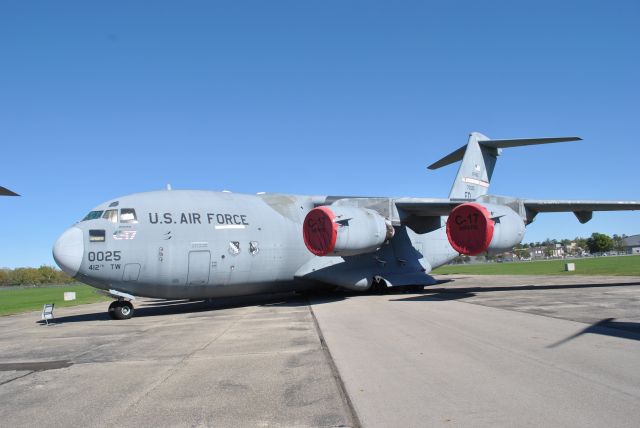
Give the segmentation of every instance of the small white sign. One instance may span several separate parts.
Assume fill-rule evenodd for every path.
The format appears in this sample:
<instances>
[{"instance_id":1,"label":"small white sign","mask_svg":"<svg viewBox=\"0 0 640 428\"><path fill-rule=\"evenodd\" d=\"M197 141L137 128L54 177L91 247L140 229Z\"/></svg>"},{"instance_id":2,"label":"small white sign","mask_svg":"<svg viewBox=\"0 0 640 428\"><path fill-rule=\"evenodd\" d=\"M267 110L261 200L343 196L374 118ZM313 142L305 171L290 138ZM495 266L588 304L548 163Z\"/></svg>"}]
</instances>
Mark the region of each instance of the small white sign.
<instances>
[{"instance_id":1,"label":"small white sign","mask_svg":"<svg viewBox=\"0 0 640 428\"><path fill-rule=\"evenodd\" d=\"M72 301L76 299L76 292L64 292L64 301Z\"/></svg>"}]
</instances>

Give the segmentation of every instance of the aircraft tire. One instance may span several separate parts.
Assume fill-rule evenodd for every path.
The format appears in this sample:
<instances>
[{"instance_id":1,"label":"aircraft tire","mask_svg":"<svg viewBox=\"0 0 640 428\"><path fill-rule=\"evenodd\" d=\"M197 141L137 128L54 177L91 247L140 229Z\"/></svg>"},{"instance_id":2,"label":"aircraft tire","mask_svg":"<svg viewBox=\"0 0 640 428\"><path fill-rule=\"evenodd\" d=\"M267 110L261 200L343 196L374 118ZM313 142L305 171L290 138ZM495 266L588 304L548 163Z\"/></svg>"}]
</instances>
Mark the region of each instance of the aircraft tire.
<instances>
[{"instance_id":1,"label":"aircraft tire","mask_svg":"<svg viewBox=\"0 0 640 428\"><path fill-rule=\"evenodd\" d=\"M369 294L376 295L386 295L388 292L388 288L385 281L383 279L377 282L374 278L372 285L369 289Z\"/></svg>"},{"instance_id":2,"label":"aircraft tire","mask_svg":"<svg viewBox=\"0 0 640 428\"><path fill-rule=\"evenodd\" d=\"M115 308L119 302L118 301L114 301L112 302L111 302L108 308L108 314L111 319L115 320Z\"/></svg>"},{"instance_id":3,"label":"aircraft tire","mask_svg":"<svg viewBox=\"0 0 640 428\"><path fill-rule=\"evenodd\" d=\"M113 313L113 318L120 320L129 319L133 316L134 310L133 306L130 302L126 301L117 301L115 305L113 305L113 311L110 310L110 313ZM111 305L110 308L111 310Z\"/></svg>"}]
</instances>

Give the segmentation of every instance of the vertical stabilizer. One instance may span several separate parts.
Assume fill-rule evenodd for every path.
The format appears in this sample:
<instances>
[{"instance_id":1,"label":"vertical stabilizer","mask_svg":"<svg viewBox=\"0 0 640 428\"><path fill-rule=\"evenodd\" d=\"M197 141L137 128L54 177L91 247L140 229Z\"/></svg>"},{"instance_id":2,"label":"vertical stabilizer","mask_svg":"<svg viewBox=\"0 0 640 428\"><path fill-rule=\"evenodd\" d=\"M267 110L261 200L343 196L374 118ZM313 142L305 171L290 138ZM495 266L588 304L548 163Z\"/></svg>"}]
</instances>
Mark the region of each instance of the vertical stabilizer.
<instances>
[{"instance_id":1,"label":"vertical stabilizer","mask_svg":"<svg viewBox=\"0 0 640 428\"><path fill-rule=\"evenodd\" d=\"M470 134L467 145L461 148L464 150L464 155L449 195L450 198L459 199L475 199L488 193L491 178L500 149L489 147L479 144L480 141L488 141L489 139L482 134L475 132Z\"/></svg>"},{"instance_id":2,"label":"vertical stabilizer","mask_svg":"<svg viewBox=\"0 0 640 428\"><path fill-rule=\"evenodd\" d=\"M477 132L472 132L469 137L468 143L429 166L428 168L434 170L458 161L462 161L449 196L452 199L466 199L473 200L488 193L490 183L498 155L500 155L502 148L518 147L562 142L581 141L579 137L528 138L522 139L508 139L492 140Z\"/></svg>"}]
</instances>

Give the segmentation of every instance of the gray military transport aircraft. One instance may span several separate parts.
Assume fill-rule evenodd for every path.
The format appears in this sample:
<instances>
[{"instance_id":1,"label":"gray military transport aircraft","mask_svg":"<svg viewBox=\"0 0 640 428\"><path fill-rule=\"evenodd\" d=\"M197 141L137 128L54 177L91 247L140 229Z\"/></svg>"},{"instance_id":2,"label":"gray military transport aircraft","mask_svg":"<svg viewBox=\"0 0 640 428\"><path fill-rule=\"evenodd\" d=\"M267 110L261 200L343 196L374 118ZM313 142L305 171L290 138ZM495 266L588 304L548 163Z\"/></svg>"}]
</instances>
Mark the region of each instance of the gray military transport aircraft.
<instances>
[{"instance_id":1,"label":"gray military transport aircraft","mask_svg":"<svg viewBox=\"0 0 640 428\"><path fill-rule=\"evenodd\" d=\"M479 133L471 133L467 144L429 166L433 170L462 160L448 199L368 197L307 196L263 193L252 195L208 191L170 190L134 194L103 202L59 237L53 248L54 259L63 271L81 281L104 291L116 299L109 307L110 316L118 320L132 317L134 296L173 299L199 299L307 289L329 285L360 291L410 285L424 286L436 283L428 272L461 254L476 255L487 251L502 252L522 242L526 227L539 212L573 212L581 223L590 221L593 211L639 210L640 201L597 201L531 200L487 194L497 157L503 148L581 140L576 137L503 140L492 140Z\"/></svg>"}]
</instances>

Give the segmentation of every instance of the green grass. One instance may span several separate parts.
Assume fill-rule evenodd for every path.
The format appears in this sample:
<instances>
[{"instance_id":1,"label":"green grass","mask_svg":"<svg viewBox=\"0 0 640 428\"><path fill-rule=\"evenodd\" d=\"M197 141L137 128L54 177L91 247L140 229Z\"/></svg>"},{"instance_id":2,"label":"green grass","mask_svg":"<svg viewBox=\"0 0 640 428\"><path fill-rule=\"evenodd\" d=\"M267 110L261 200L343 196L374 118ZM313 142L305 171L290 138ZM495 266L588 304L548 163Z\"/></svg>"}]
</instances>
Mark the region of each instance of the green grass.
<instances>
[{"instance_id":1,"label":"green grass","mask_svg":"<svg viewBox=\"0 0 640 428\"><path fill-rule=\"evenodd\" d=\"M76 284L78 285L52 286L32 287L0 288L0 316L32 311L42 310L44 303L54 303L56 308L112 300L107 297L96 293L96 289L86 285ZM76 300L70 301L63 301L63 293L69 291L76 292Z\"/></svg>"},{"instance_id":2,"label":"green grass","mask_svg":"<svg viewBox=\"0 0 640 428\"><path fill-rule=\"evenodd\" d=\"M580 258L573 259L521 262L454 265L448 265L437 268L431 273L438 274L466 274L489 275L607 275L640 276L640 256L622 256L618 257ZM564 272L565 263L575 263L576 272Z\"/></svg>"}]
</instances>

